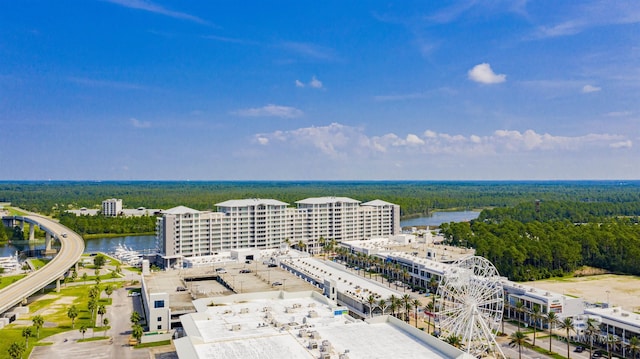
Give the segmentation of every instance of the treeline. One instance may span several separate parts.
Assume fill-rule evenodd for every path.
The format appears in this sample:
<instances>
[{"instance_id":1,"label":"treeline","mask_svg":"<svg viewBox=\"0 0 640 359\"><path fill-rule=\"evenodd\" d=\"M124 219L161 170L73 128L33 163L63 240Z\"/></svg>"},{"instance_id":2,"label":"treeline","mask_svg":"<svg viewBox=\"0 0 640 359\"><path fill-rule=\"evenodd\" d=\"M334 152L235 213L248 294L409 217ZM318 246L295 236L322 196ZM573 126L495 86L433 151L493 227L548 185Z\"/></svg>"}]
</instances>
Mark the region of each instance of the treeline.
<instances>
[{"instance_id":1,"label":"treeline","mask_svg":"<svg viewBox=\"0 0 640 359\"><path fill-rule=\"evenodd\" d=\"M477 254L491 260L501 274L515 281L539 279L570 274L583 265L601 268L612 272L636 275L640 275L640 227L636 218L610 218L588 223L577 223L567 220L543 222L536 221L522 222L511 219L488 221L475 220L470 223L449 223L441 226L444 235L451 244L475 248Z\"/></svg>"},{"instance_id":2,"label":"treeline","mask_svg":"<svg viewBox=\"0 0 640 359\"><path fill-rule=\"evenodd\" d=\"M107 217L99 215L97 216L78 216L72 213L65 212L60 215L60 223L68 227L81 235L94 234L124 234L145 233L154 232L155 228L156 218L152 216L132 217Z\"/></svg>"},{"instance_id":3,"label":"treeline","mask_svg":"<svg viewBox=\"0 0 640 359\"><path fill-rule=\"evenodd\" d=\"M574 223L598 222L601 218L620 217L635 217L640 216L640 202L632 199L628 201L594 202L570 202L546 201L521 203L513 207L507 208L497 208L489 210L483 210L478 217L479 221L501 222L510 219L525 223L533 221L539 221L543 222L564 220L568 220Z\"/></svg>"},{"instance_id":4,"label":"treeline","mask_svg":"<svg viewBox=\"0 0 640 359\"><path fill-rule=\"evenodd\" d=\"M266 182L159 182L155 181L111 182L85 182L44 181L40 182L0 182L0 201L12 202L16 206L32 211L56 216L68 209L89 208L98 208L102 200L109 198L122 198L126 208L144 207L166 209L179 205L183 205L200 210L214 210L217 203L231 199L254 198L274 198L288 203L294 206L296 201L309 197L332 196L350 197L364 202L375 199L380 199L401 205L402 216L423 214L440 209L465 209L515 206L521 203L533 204L535 200L550 201L629 203L640 203L640 182L592 181L509 182L475 181L462 182L404 181L348 181L322 182L300 181Z\"/></svg>"}]
</instances>

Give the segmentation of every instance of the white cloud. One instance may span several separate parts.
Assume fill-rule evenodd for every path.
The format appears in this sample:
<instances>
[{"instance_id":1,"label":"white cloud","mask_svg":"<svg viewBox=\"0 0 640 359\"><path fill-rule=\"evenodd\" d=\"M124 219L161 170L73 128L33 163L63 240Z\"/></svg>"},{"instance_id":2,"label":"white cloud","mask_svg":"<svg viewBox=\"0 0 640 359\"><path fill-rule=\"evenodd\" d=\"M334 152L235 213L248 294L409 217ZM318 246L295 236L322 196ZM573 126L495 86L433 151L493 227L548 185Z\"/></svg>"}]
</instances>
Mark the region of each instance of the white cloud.
<instances>
[{"instance_id":1,"label":"white cloud","mask_svg":"<svg viewBox=\"0 0 640 359\"><path fill-rule=\"evenodd\" d=\"M629 116L633 114L631 111L615 111L607 113L606 112L605 116L612 117L624 117Z\"/></svg>"},{"instance_id":2,"label":"white cloud","mask_svg":"<svg viewBox=\"0 0 640 359\"><path fill-rule=\"evenodd\" d=\"M612 148L630 148L632 147L632 143L629 139L625 141L616 142L609 145Z\"/></svg>"},{"instance_id":3,"label":"white cloud","mask_svg":"<svg viewBox=\"0 0 640 359\"><path fill-rule=\"evenodd\" d=\"M496 74L491 68L490 64L486 63L482 63L473 67L472 69L468 71L468 78L473 81L485 84L494 84L501 83L506 81L506 74Z\"/></svg>"},{"instance_id":4,"label":"white cloud","mask_svg":"<svg viewBox=\"0 0 640 359\"><path fill-rule=\"evenodd\" d=\"M591 85L587 84L589 85L584 85L582 89L582 93L591 93L601 91L601 89L602 88Z\"/></svg>"},{"instance_id":5,"label":"white cloud","mask_svg":"<svg viewBox=\"0 0 640 359\"><path fill-rule=\"evenodd\" d=\"M141 10L166 16L170 17L189 21L205 25L212 25L208 22L196 16L181 12L175 11L170 10L163 7L150 1L140 0L106 0L106 1L125 7L134 9Z\"/></svg>"},{"instance_id":6,"label":"white cloud","mask_svg":"<svg viewBox=\"0 0 640 359\"><path fill-rule=\"evenodd\" d=\"M131 125L136 128L150 128L151 126L151 122L149 121L139 121L139 120L135 118L131 118L130 121Z\"/></svg>"},{"instance_id":7,"label":"white cloud","mask_svg":"<svg viewBox=\"0 0 640 359\"><path fill-rule=\"evenodd\" d=\"M302 128L294 130L257 134L254 138L257 144L282 147L284 151L298 151L304 148L314 148L329 156L356 158L376 156L398 156L398 158L425 155L459 155L469 157L500 155L510 153L532 153L547 152L556 153L588 151L598 148L632 148L632 141L622 135L602 134L588 134L580 136L562 136L536 132L530 129L523 132L512 130L497 130L489 135L470 135L439 133L428 129L420 135L409 133L404 138L390 132L379 136L370 136L364 133L364 129L335 123L326 126Z\"/></svg>"},{"instance_id":8,"label":"white cloud","mask_svg":"<svg viewBox=\"0 0 640 359\"><path fill-rule=\"evenodd\" d=\"M310 87L318 89L323 88L323 83L314 76L313 76L309 84Z\"/></svg>"},{"instance_id":9,"label":"white cloud","mask_svg":"<svg viewBox=\"0 0 640 359\"><path fill-rule=\"evenodd\" d=\"M339 60L339 58L335 53L333 49L318 45L310 43L294 42L284 42L279 44L280 47L295 54L307 59L317 61L324 61L331 62Z\"/></svg>"},{"instance_id":10,"label":"white cloud","mask_svg":"<svg viewBox=\"0 0 640 359\"><path fill-rule=\"evenodd\" d=\"M308 84L306 84L296 78L295 83L296 87L303 88L307 86L317 89L323 89L323 83L314 76L311 79Z\"/></svg>"},{"instance_id":11,"label":"white cloud","mask_svg":"<svg viewBox=\"0 0 640 359\"><path fill-rule=\"evenodd\" d=\"M408 145L422 145L425 143L424 140L420 139L417 135L413 134L408 134L406 138L406 141Z\"/></svg>"},{"instance_id":12,"label":"white cloud","mask_svg":"<svg viewBox=\"0 0 640 359\"><path fill-rule=\"evenodd\" d=\"M292 118L302 117L304 113L300 110L296 108L292 107L276 105L272 104L267 105L259 108L254 108L242 109L232 112L233 114L244 117L269 117Z\"/></svg>"}]
</instances>

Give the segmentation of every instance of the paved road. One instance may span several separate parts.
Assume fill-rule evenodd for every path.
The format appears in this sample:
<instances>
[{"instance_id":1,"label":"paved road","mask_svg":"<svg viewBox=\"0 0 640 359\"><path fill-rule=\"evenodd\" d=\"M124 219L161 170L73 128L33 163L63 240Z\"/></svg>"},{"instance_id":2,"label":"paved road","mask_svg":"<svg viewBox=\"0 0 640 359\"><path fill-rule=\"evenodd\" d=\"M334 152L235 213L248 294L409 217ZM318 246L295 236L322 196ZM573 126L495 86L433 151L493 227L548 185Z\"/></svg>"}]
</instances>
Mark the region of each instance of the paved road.
<instances>
[{"instance_id":1,"label":"paved road","mask_svg":"<svg viewBox=\"0 0 640 359\"><path fill-rule=\"evenodd\" d=\"M26 298L63 276L65 272L79 260L84 250L84 241L82 237L68 228L49 218L37 215L28 215L23 217L16 216L19 218L25 218L27 221L36 223L45 231L50 233L61 242L61 248L57 255L47 264L39 270L32 273L23 279L1 290L0 291L0 314L5 312ZM66 237L61 234L66 233Z\"/></svg>"},{"instance_id":2,"label":"paved road","mask_svg":"<svg viewBox=\"0 0 640 359\"><path fill-rule=\"evenodd\" d=\"M29 359L70 358L108 359L112 358L125 359L146 359L150 358L149 349L134 349L128 345L128 340L131 330L129 319L134 307L140 312L140 297L127 297L127 288L121 288L112 293L112 305L107 308L107 316L110 321L111 329L106 333L96 333L96 336L106 335L111 337L114 341L104 340L78 343L77 341L82 338L82 334L76 329L48 337L44 340L52 343L51 345L34 347ZM92 329L88 329L85 338L93 337Z\"/></svg>"}]
</instances>

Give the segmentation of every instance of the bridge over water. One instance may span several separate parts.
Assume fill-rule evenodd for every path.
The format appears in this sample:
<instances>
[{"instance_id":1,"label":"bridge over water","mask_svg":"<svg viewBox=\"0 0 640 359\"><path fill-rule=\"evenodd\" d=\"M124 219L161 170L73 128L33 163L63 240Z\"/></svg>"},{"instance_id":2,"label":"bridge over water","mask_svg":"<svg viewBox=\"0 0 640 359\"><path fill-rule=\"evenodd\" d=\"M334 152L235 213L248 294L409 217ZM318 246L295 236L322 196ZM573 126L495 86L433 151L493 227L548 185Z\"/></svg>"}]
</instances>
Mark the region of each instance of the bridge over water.
<instances>
[{"instance_id":1,"label":"bridge over water","mask_svg":"<svg viewBox=\"0 0 640 359\"><path fill-rule=\"evenodd\" d=\"M0 291L0 313L3 313L22 302L27 298L51 283L56 282L59 289L59 281L69 269L77 263L84 251L84 241L82 237L65 226L47 217L32 214L23 216L6 216L2 218L2 222L14 225L19 221L22 225L25 223L30 223L30 238L32 239L35 226L37 226L46 233L46 248L51 252L51 242L56 239L61 243L60 250L51 261L41 268L22 279L1 290Z\"/></svg>"}]
</instances>

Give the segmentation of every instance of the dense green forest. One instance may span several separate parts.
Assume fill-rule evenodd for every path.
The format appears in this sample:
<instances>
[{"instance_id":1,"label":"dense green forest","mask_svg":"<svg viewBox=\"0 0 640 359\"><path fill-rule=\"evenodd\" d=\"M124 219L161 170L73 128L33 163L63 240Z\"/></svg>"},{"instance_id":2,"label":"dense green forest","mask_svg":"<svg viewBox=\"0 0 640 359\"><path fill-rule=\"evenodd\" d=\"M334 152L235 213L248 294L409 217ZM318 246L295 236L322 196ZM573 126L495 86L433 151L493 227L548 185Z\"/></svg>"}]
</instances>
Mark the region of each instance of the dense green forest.
<instances>
[{"instance_id":1,"label":"dense green forest","mask_svg":"<svg viewBox=\"0 0 640 359\"><path fill-rule=\"evenodd\" d=\"M274 198L294 205L295 201L309 197L330 196L341 196L350 197L364 202L375 199L380 199L401 205L402 216L422 214L432 210L475 208L510 207L527 202L532 203L536 200L553 201L620 203L640 204L640 182L598 181L501 182L481 181L457 182L408 181L314 182L164 182L144 181L122 182L78 182L44 181L40 182L0 182L0 201L12 202L16 206L40 213L56 215L67 209L98 208L102 200L109 198L122 198L126 208L144 207L166 209L179 205L183 205L201 210L215 210L215 204L230 199L253 198Z\"/></svg>"},{"instance_id":2,"label":"dense green forest","mask_svg":"<svg viewBox=\"0 0 640 359\"><path fill-rule=\"evenodd\" d=\"M152 216L132 217L107 217L99 215L97 216L77 216L71 213L65 212L60 215L60 223L68 227L83 236L90 234L123 234L150 233L155 231L156 218Z\"/></svg>"},{"instance_id":3,"label":"dense green forest","mask_svg":"<svg viewBox=\"0 0 640 359\"><path fill-rule=\"evenodd\" d=\"M601 268L613 272L640 275L640 227L639 223L640 207L637 202L599 203L567 202L542 202L537 206L531 203L524 203L511 208L499 208L483 211L477 219L469 223L449 223L441 226L444 235L451 244L476 248L476 253L492 261L501 274L515 280L524 280L537 279L568 274L585 265Z\"/></svg>"}]
</instances>

